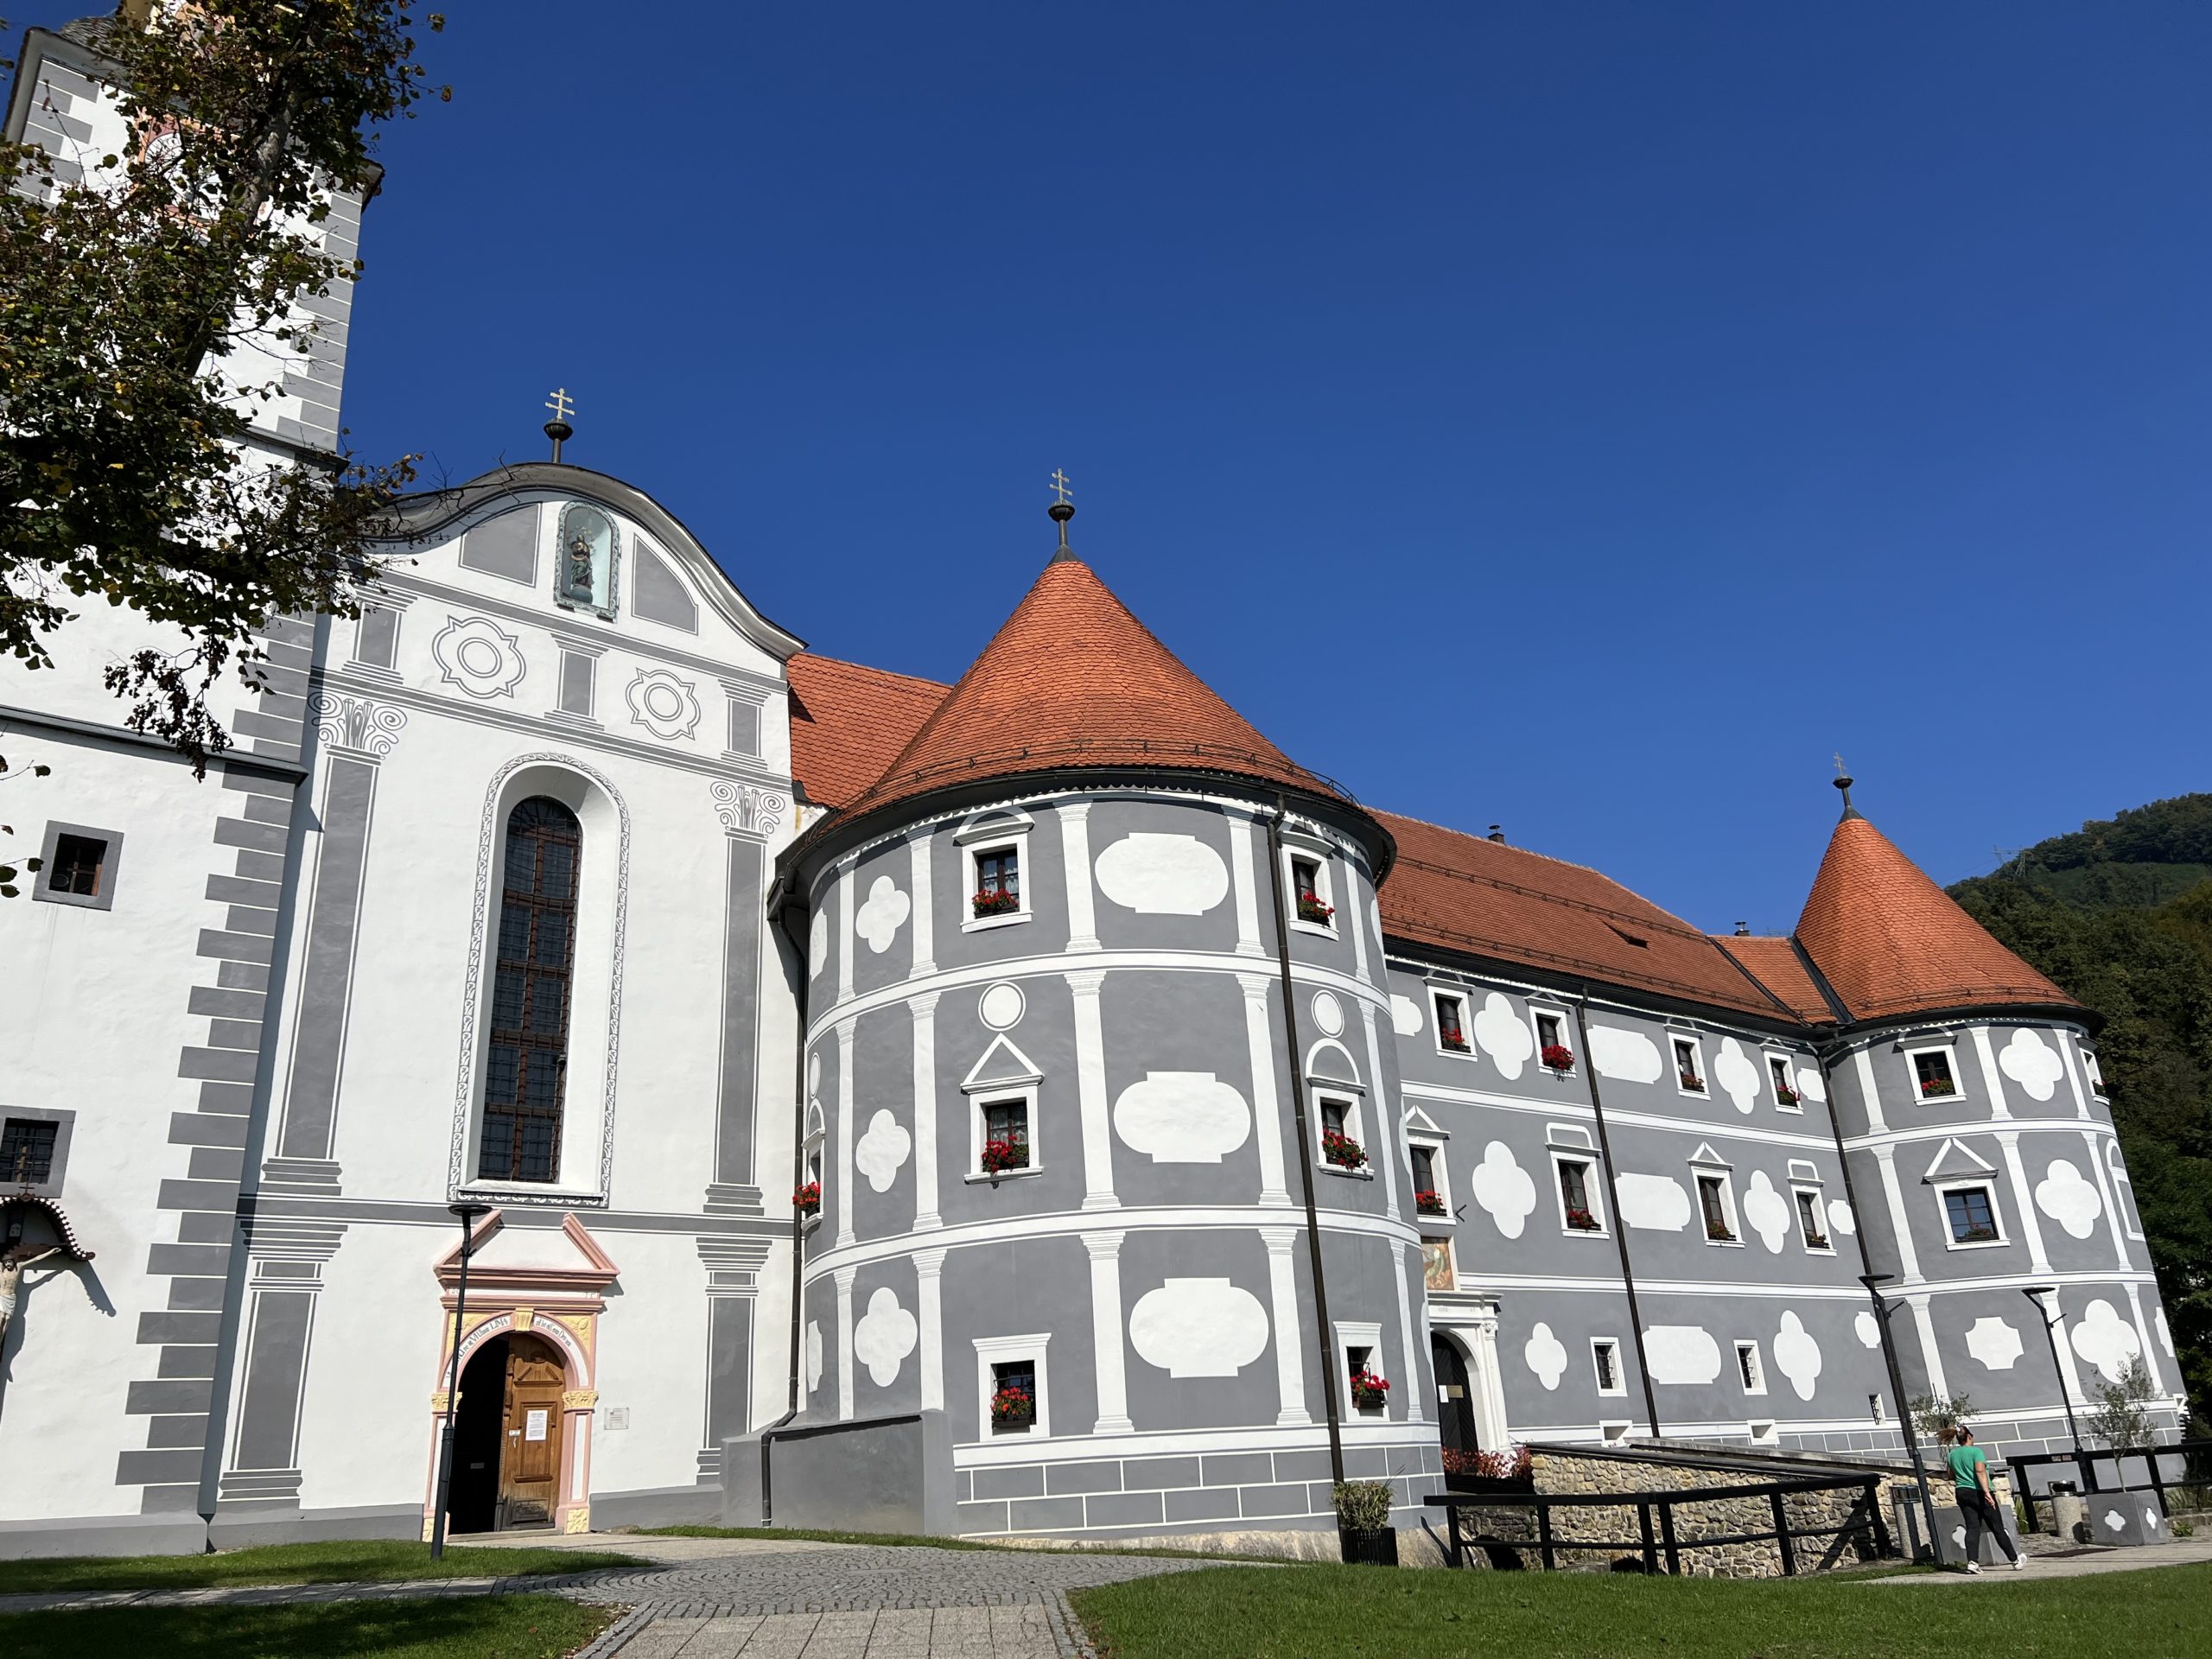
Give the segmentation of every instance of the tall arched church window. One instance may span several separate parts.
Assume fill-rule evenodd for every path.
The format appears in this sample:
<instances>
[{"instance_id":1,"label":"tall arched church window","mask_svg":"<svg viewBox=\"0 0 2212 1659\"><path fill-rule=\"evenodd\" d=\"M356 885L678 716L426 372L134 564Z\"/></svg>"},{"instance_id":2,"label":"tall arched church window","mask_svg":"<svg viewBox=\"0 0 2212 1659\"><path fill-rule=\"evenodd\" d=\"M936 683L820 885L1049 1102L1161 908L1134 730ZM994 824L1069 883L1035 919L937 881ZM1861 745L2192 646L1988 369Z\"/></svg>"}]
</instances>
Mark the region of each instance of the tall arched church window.
<instances>
[{"instance_id":1,"label":"tall arched church window","mask_svg":"<svg viewBox=\"0 0 2212 1659\"><path fill-rule=\"evenodd\" d=\"M588 504L578 502L567 505L561 512L556 595L559 604L570 608L589 610L609 619L614 614L619 537L615 526L607 515Z\"/></svg>"},{"instance_id":2,"label":"tall arched church window","mask_svg":"<svg viewBox=\"0 0 2212 1659\"><path fill-rule=\"evenodd\" d=\"M575 815L557 801L537 796L517 804L508 820L478 1179L551 1182L558 1174L582 834Z\"/></svg>"}]
</instances>

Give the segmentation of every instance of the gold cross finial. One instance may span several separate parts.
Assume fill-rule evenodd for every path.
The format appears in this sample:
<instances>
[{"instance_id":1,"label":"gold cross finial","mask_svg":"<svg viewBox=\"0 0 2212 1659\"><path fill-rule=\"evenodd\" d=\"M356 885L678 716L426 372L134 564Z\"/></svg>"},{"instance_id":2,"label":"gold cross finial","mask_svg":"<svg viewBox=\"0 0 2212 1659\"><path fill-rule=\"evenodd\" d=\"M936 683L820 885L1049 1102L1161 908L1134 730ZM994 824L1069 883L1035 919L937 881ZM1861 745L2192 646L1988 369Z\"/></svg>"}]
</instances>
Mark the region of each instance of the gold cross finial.
<instances>
[{"instance_id":1,"label":"gold cross finial","mask_svg":"<svg viewBox=\"0 0 2212 1659\"><path fill-rule=\"evenodd\" d=\"M1071 492L1069 486L1070 481L1063 471L1057 468L1051 476L1052 486L1058 501L1064 504L1071 499Z\"/></svg>"},{"instance_id":2,"label":"gold cross finial","mask_svg":"<svg viewBox=\"0 0 2212 1659\"><path fill-rule=\"evenodd\" d=\"M544 406L552 410L556 420L566 423L574 411L573 403L564 387L557 389Z\"/></svg>"}]
</instances>

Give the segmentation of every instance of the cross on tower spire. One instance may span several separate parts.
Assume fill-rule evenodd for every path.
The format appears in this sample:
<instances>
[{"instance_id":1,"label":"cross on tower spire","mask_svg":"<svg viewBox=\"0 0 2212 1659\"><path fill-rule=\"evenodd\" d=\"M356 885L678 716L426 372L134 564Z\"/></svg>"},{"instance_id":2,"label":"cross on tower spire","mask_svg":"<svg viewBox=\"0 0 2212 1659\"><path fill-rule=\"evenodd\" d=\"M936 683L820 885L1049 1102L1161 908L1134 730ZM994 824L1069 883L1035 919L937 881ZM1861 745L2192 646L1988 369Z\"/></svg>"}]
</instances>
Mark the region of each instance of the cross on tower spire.
<instances>
[{"instance_id":1,"label":"cross on tower spire","mask_svg":"<svg viewBox=\"0 0 2212 1659\"><path fill-rule=\"evenodd\" d=\"M1833 755L1837 775L1832 783L1843 795L1845 817L1859 817L1852 801L1850 791L1855 779L1848 774L1844 760L1839 752Z\"/></svg>"},{"instance_id":2,"label":"cross on tower spire","mask_svg":"<svg viewBox=\"0 0 2212 1659\"><path fill-rule=\"evenodd\" d=\"M552 443L551 460L557 464L562 461L562 446L575 432L569 417L574 411L574 403L563 387L556 390L543 406L553 411L554 418L545 423L543 429Z\"/></svg>"},{"instance_id":3,"label":"cross on tower spire","mask_svg":"<svg viewBox=\"0 0 2212 1659\"><path fill-rule=\"evenodd\" d=\"M1067 539L1067 523L1075 514L1070 482L1064 470L1057 468L1051 476L1051 482L1057 499L1048 509L1048 514L1059 526L1059 543L1053 558L1072 560L1076 557Z\"/></svg>"}]
</instances>

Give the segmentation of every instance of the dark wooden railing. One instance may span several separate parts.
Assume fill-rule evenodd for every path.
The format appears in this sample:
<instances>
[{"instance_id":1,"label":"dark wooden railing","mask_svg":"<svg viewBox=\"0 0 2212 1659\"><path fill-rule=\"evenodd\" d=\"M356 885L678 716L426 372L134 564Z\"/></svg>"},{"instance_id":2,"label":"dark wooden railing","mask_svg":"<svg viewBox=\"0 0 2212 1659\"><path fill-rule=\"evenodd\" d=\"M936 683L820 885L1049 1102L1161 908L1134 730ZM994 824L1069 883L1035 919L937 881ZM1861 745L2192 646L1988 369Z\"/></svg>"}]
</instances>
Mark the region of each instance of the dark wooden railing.
<instances>
[{"instance_id":1,"label":"dark wooden railing","mask_svg":"<svg viewBox=\"0 0 2212 1659\"><path fill-rule=\"evenodd\" d=\"M2146 1490L2142 1486L2130 1486L2126 1463L2130 1459L2142 1459L2147 1471L2148 1489L2156 1494L2163 1516L2171 1512L2167 1493L2169 1487L2212 1485L2212 1440L2195 1440L2160 1445L2012 1456L2005 1460L2012 1475L2013 1493L2024 1507L2026 1529L2037 1530L2036 1510L2038 1496L2031 1481L2033 1471L2063 1465L2074 1465L2080 1478L2080 1490L2086 1494ZM2160 1461L2178 1457L2182 1462L2182 1474L2168 1479ZM2109 1486L2100 1480L2098 1463L2110 1463L2113 1478Z\"/></svg>"},{"instance_id":2,"label":"dark wooden railing","mask_svg":"<svg viewBox=\"0 0 2212 1659\"><path fill-rule=\"evenodd\" d=\"M1602 1494L1525 1494L1448 1492L1426 1497L1424 1506L1445 1509L1447 1521L1446 1560L1452 1568L1462 1567L1467 1545L1536 1551L1545 1571L1555 1570L1559 1551L1636 1552L1648 1573L1681 1574L1683 1552L1742 1543L1776 1542L1783 1575L1798 1573L1798 1541L1870 1535L1876 1556L1892 1554L1889 1531L1882 1515L1879 1477L1858 1476L1847 1478L1784 1480L1746 1485ZM1772 1530L1681 1536L1675 1511L1685 1504L1766 1498L1774 1523ZM1637 1510L1638 1535L1634 1540L1556 1536L1552 1517L1554 1510L1591 1508ZM1483 1540L1463 1533L1462 1513L1468 1510L1534 1510L1536 1540ZM1784 1499L1797 1494L1856 1490L1859 1495L1848 1520L1835 1525L1794 1525Z\"/></svg>"}]
</instances>

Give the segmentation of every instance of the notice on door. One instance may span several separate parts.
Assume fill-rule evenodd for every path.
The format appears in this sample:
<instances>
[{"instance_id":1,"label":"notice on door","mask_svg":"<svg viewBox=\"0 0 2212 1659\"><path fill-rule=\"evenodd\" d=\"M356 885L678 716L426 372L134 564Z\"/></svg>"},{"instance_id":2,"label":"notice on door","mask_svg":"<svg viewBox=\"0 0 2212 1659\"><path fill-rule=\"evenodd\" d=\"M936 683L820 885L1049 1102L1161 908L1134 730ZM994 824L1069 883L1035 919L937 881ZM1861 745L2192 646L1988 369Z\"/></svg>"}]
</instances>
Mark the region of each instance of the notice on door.
<instances>
[{"instance_id":1,"label":"notice on door","mask_svg":"<svg viewBox=\"0 0 2212 1659\"><path fill-rule=\"evenodd\" d=\"M548 1437L549 1410L543 1408L529 1409L526 1414L524 1438L530 1441L544 1441Z\"/></svg>"}]
</instances>

